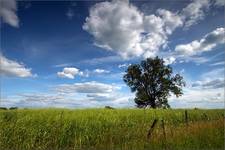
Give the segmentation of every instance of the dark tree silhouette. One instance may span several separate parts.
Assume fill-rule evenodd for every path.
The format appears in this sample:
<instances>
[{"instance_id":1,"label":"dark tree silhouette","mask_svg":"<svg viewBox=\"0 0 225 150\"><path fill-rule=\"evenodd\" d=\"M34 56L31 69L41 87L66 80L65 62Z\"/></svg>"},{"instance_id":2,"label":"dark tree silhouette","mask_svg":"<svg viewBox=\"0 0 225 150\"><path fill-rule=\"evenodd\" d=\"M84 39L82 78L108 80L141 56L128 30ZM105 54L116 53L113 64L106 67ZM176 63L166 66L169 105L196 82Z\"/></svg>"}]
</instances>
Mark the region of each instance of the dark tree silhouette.
<instances>
[{"instance_id":1,"label":"dark tree silhouette","mask_svg":"<svg viewBox=\"0 0 225 150\"><path fill-rule=\"evenodd\" d=\"M173 75L172 69L169 65L165 65L163 59L158 58L160 57L157 57L153 58L148 58L145 60L141 61L141 64L136 64L130 65L126 71L126 73L123 78L126 84L130 87L132 92L136 92L136 97L134 100L138 107L142 108L143 107L149 106L153 108L167 108L171 107L169 106L167 98L172 94L174 94L178 97L182 95L182 87L185 86L185 83L182 76L178 75L180 74Z\"/></svg>"}]
</instances>

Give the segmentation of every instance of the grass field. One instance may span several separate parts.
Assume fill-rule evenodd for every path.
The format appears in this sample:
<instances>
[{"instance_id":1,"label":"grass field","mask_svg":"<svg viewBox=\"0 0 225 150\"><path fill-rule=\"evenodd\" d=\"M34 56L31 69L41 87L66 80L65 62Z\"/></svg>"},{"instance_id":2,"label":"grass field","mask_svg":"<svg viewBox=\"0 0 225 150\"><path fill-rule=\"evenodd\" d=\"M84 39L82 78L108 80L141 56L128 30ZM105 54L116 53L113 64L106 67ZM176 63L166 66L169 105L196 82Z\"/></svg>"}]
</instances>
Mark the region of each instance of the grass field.
<instances>
[{"instance_id":1,"label":"grass field","mask_svg":"<svg viewBox=\"0 0 225 150\"><path fill-rule=\"evenodd\" d=\"M117 109L113 110L105 109L79 109L75 110L63 109L21 109L17 110L0 110L0 149L4 150L11 149L16 150L37 149L41 149L45 150L50 149L94 149L101 150L116 149L132 150L169 149L173 150L180 149L200 149L204 150L211 149L224 149L224 110L187 110L187 119L185 116L185 110L180 109L174 110L164 110L160 109L156 110L130 109ZM148 132L155 118L159 120L156 125L152 130L151 135L148 139L147 137Z\"/></svg>"}]
</instances>

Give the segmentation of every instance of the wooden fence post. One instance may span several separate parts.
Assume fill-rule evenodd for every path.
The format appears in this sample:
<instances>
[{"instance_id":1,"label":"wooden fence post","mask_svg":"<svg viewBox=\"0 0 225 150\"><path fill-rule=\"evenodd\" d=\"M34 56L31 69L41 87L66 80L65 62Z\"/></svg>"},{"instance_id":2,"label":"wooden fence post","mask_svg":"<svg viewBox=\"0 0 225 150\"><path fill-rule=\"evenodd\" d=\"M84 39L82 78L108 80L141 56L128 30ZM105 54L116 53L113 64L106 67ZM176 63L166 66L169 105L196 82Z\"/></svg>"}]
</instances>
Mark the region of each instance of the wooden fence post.
<instances>
[{"instance_id":1,"label":"wooden fence post","mask_svg":"<svg viewBox=\"0 0 225 150\"><path fill-rule=\"evenodd\" d=\"M203 117L205 120L209 120L208 116L204 113L203 112Z\"/></svg>"},{"instance_id":2,"label":"wooden fence post","mask_svg":"<svg viewBox=\"0 0 225 150\"><path fill-rule=\"evenodd\" d=\"M167 149L166 141L166 137L165 124L163 119L162 118L161 123L163 131L163 144L165 149Z\"/></svg>"},{"instance_id":3,"label":"wooden fence post","mask_svg":"<svg viewBox=\"0 0 225 150\"><path fill-rule=\"evenodd\" d=\"M162 124L163 134L165 139L166 139L166 135L165 128L164 120L163 119L161 120Z\"/></svg>"},{"instance_id":4,"label":"wooden fence post","mask_svg":"<svg viewBox=\"0 0 225 150\"><path fill-rule=\"evenodd\" d=\"M149 140L150 138L156 124L158 120L156 119L155 119L152 124L148 132L147 137Z\"/></svg>"},{"instance_id":5,"label":"wooden fence post","mask_svg":"<svg viewBox=\"0 0 225 150\"><path fill-rule=\"evenodd\" d=\"M187 126L188 124L188 113L186 109L185 111L185 122Z\"/></svg>"}]
</instances>

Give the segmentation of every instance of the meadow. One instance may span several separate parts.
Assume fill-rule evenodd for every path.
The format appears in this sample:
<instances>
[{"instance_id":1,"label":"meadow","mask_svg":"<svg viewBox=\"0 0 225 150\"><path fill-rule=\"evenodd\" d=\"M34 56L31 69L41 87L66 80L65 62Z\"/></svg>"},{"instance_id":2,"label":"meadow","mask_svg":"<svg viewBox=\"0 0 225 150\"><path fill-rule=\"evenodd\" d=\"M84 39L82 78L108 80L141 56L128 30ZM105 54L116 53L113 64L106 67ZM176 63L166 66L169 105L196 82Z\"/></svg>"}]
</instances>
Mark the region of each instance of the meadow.
<instances>
[{"instance_id":1,"label":"meadow","mask_svg":"<svg viewBox=\"0 0 225 150\"><path fill-rule=\"evenodd\" d=\"M88 149L99 150L136 150L169 149L173 150L180 149L195 149L209 150L224 149L224 110L217 110L219 109L209 110L193 109L187 110L187 114L185 116L185 110L181 109L158 109L154 110L150 109L68 109L57 109L50 108L46 109L29 109L7 110L0 110L0 148L3 150L28 150L32 149L39 150L57 149L74 150L84 150ZM152 125L155 119L157 120L155 126L151 128Z\"/></svg>"}]
</instances>

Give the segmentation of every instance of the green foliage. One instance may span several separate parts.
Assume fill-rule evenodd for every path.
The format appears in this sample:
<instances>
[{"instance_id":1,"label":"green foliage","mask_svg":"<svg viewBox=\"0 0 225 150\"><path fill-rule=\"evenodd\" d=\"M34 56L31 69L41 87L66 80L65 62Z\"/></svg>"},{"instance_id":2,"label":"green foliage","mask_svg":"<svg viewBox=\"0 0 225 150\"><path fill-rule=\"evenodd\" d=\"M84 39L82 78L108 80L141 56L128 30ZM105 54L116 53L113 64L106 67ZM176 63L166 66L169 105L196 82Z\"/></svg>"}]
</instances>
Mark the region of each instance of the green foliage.
<instances>
[{"instance_id":1,"label":"green foliage","mask_svg":"<svg viewBox=\"0 0 225 150\"><path fill-rule=\"evenodd\" d=\"M146 58L148 59L142 61L141 64L134 64L129 66L124 76L124 80L126 84L130 87L132 92L136 92L136 97L134 100L138 107L144 107L149 106L153 108L159 107L162 108L168 108L170 107L168 103L167 99L171 94L175 94L178 97L182 95L182 87L185 86L185 82L183 81L183 77L178 74L177 74L173 76L172 68L168 65L165 65L163 60L158 57L153 58Z\"/></svg>"},{"instance_id":2,"label":"green foliage","mask_svg":"<svg viewBox=\"0 0 225 150\"><path fill-rule=\"evenodd\" d=\"M56 150L63 149L69 150L84 149L91 149L95 150L108 149L137 150L154 149L165 149L165 145L169 149L224 149L224 132L223 110L188 110L189 127L185 126L184 111L183 109L177 110L151 109L147 110L137 109L85 109L79 110L57 109L33 109L19 110L0 110L0 149L5 150L19 150L40 149L38 150L52 149ZM163 119L165 123L166 135L166 139L165 141L160 123L157 124L151 137L151 140L147 139L147 134L152 122L156 118L159 120Z\"/></svg>"}]
</instances>

